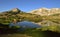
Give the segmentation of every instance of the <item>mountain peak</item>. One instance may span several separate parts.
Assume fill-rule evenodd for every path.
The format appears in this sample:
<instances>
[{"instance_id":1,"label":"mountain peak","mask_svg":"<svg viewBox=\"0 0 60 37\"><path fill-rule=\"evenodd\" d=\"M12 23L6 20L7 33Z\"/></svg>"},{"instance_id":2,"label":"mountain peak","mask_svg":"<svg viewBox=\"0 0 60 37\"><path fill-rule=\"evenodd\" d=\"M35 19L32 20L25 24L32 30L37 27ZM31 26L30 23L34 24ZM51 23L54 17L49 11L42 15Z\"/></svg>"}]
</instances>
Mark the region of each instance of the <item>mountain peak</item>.
<instances>
[{"instance_id":1,"label":"mountain peak","mask_svg":"<svg viewBox=\"0 0 60 37\"><path fill-rule=\"evenodd\" d=\"M17 8L14 8L10 11L16 12L21 11Z\"/></svg>"}]
</instances>

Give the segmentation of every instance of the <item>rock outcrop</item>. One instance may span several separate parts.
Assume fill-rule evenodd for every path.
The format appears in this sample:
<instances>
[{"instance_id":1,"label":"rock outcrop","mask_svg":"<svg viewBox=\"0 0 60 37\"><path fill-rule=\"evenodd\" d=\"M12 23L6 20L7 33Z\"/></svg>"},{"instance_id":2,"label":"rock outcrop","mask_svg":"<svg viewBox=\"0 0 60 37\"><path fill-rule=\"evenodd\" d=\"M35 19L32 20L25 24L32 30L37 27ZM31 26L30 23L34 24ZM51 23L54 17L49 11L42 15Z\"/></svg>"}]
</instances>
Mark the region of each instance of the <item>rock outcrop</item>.
<instances>
[{"instance_id":1,"label":"rock outcrop","mask_svg":"<svg viewBox=\"0 0 60 37\"><path fill-rule=\"evenodd\" d=\"M42 16L55 14L60 13L60 8L50 8L52 9L45 8L42 8L38 9L30 11L30 13L40 15Z\"/></svg>"}]
</instances>

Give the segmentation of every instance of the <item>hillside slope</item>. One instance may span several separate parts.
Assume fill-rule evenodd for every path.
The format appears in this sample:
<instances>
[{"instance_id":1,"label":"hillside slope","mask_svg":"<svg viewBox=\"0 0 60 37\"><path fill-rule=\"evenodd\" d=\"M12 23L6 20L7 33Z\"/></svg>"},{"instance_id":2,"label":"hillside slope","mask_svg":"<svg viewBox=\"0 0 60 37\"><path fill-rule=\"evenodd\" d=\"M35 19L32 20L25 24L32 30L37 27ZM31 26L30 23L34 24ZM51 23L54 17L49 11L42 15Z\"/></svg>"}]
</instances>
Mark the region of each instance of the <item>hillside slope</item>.
<instances>
[{"instance_id":1,"label":"hillside slope","mask_svg":"<svg viewBox=\"0 0 60 37\"><path fill-rule=\"evenodd\" d=\"M17 22L26 20L29 21L36 22L40 22L42 19L40 15L30 14L32 13L27 13L22 11L17 8L15 8L9 11L7 11L0 13L0 23L5 24L10 24L8 23L13 22L14 18L16 21Z\"/></svg>"}]
</instances>

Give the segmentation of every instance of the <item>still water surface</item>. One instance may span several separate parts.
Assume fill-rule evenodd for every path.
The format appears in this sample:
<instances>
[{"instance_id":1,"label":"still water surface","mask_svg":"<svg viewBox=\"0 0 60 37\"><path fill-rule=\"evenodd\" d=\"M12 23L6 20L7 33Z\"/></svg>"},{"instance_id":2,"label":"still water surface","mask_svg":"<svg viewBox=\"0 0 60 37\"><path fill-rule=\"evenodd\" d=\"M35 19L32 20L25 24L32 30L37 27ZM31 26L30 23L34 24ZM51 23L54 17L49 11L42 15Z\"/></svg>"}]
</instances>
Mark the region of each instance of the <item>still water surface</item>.
<instances>
[{"instance_id":1,"label":"still water surface","mask_svg":"<svg viewBox=\"0 0 60 37\"><path fill-rule=\"evenodd\" d=\"M21 21L23 22L17 22L16 24L12 23L10 23L10 26L20 26L26 28L40 28L41 26L37 24L35 24L31 22L25 21Z\"/></svg>"}]
</instances>

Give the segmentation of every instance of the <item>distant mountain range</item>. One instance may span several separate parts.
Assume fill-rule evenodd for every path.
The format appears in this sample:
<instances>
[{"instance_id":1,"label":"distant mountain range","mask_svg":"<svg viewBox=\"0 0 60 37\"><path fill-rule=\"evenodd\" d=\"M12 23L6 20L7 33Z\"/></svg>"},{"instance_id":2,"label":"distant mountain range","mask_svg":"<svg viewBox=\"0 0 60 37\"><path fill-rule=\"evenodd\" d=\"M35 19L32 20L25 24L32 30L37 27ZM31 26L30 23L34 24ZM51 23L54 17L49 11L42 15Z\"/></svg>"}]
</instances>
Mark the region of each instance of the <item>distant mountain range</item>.
<instances>
[{"instance_id":1,"label":"distant mountain range","mask_svg":"<svg viewBox=\"0 0 60 37\"><path fill-rule=\"evenodd\" d=\"M38 8L40 9L36 9L29 12L27 13L34 14L43 16L47 16L56 14L60 14L60 8L50 8L52 9L44 8ZM22 11L17 8L14 8L8 11L3 12L3 13L8 12L12 12L17 13ZM23 10L22 12L24 12Z\"/></svg>"},{"instance_id":2,"label":"distant mountain range","mask_svg":"<svg viewBox=\"0 0 60 37\"><path fill-rule=\"evenodd\" d=\"M60 8L50 8L52 9L44 8L38 8L40 9L36 9L29 12L30 13L39 15L43 16L47 15L45 16L49 15L58 14L59 13L60 15Z\"/></svg>"}]
</instances>

